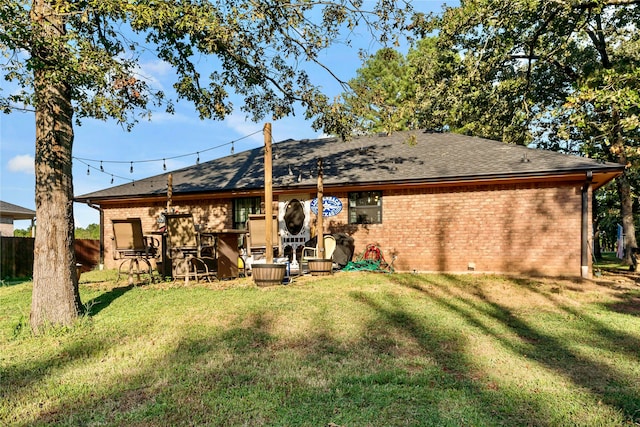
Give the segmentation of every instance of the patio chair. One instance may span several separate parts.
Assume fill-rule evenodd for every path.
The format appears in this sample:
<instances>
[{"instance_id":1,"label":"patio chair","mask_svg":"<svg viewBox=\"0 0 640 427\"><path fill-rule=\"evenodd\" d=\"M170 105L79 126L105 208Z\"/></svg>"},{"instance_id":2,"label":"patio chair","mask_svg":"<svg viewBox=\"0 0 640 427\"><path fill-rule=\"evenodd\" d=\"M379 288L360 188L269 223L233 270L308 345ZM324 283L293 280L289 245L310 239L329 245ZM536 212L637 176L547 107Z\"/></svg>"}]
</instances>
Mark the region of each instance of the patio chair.
<instances>
[{"instance_id":1,"label":"patio chair","mask_svg":"<svg viewBox=\"0 0 640 427\"><path fill-rule=\"evenodd\" d=\"M308 258L315 258L332 259L333 254L336 248L337 244L336 240L334 236L329 234L323 236L324 247L325 253L321 256L318 252L318 248L317 244L314 246L307 246L303 247L300 265L304 266L308 265ZM313 239L317 241L317 237Z\"/></svg>"},{"instance_id":2,"label":"patio chair","mask_svg":"<svg viewBox=\"0 0 640 427\"><path fill-rule=\"evenodd\" d=\"M265 254L267 249L266 244L265 232L266 230L266 222L264 214L250 214L247 223L248 234L247 239L247 245L248 255ZM277 218L274 214L272 222L272 235L273 239L272 244L275 257L280 253L280 248L279 227Z\"/></svg>"},{"instance_id":3,"label":"patio chair","mask_svg":"<svg viewBox=\"0 0 640 427\"><path fill-rule=\"evenodd\" d=\"M192 214L165 214L167 236L166 237L167 244L166 254L171 263L172 276L174 279L183 278L187 284L192 277L198 282L201 278L210 281L216 278L216 259L208 256L202 256L199 236L195 226Z\"/></svg>"},{"instance_id":4,"label":"patio chair","mask_svg":"<svg viewBox=\"0 0 640 427\"><path fill-rule=\"evenodd\" d=\"M153 279L153 271L150 260L158 255L159 242L154 238L143 234L141 218L130 218L126 219L116 219L112 220L113 232L113 250L114 260L123 259L118 268L118 274L117 279L118 281L126 263L128 267L129 284L133 284L133 273L135 272L137 276L137 280L140 281L140 263L146 264L147 269L151 282Z\"/></svg>"}]
</instances>

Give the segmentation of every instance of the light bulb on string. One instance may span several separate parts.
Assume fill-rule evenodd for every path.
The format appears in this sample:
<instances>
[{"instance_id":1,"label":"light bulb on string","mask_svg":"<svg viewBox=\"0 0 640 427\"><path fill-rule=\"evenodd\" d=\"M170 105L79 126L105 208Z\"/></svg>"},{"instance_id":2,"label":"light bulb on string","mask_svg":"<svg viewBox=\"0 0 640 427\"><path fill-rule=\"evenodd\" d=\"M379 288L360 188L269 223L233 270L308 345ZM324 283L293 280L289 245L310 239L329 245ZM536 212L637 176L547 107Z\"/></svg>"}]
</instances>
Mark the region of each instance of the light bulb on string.
<instances>
[{"instance_id":1,"label":"light bulb on string","mask_svg":"<svg viewBox=\"0 0 640 427\"><path fill-rule=\"evenodd\" d=\"M200 161L199 151L198 153L197 151L197 155L196 164L199 165Z\"/></svg>"},{"instance_id":2,"label":"light bulb on string","mask_svg":"<svg viewBox=\"0 0 640 427\"><path fill-rule=\"evenodd\" d=\"M111 176L111 184L115 183L114 182L114 178L112 174Z\"/></svg>"},{"instance_id":3,"label":"light bulb on string","mask_svg":"<svg viewBox=\"0 0 640 427\"><path fill-rule=\"evenodd\" d=\"M163 157L163 170L167 171L166 170L167 168L166 165L166 161Z\"/></svg>"},{"instance_id":4,"label":"light bulb on string","mask_svg":"<svg viewBox=\"0 0 640 427\"><path fill-rule=\"evenodd\" d=\"M131 162L130 169L130 173L133 173L133 162Z\"/></svg>"},{"instance_id":5,"label":"light bulb on string","mask_svg":"<svg viewBox=\"0 0 640 427\"><path fill-rule=\"evenodd\" d=\"M87 175L90 175L90 169L88 164L87 167Z\"/></svg>"},{"instance_id":6,"label":"light bulb on string","mask_svg":"<svg viewBox=\"0 0 640 427\"><path fill-rule=\"evenodd\" d=\"M100 171L103 172L104 172L103 163L104 162L100 161Z\"/></svg>"},{"instance_id":7,"label":"light bulb on string","mask_svg":"<svg viewBox=\"0 0 640 427\"><path fill-rule=\"evenodd\" d=\"M234 141L232 141L231 144L231 154L234 154Z\"/></svg>"}]
</instances>

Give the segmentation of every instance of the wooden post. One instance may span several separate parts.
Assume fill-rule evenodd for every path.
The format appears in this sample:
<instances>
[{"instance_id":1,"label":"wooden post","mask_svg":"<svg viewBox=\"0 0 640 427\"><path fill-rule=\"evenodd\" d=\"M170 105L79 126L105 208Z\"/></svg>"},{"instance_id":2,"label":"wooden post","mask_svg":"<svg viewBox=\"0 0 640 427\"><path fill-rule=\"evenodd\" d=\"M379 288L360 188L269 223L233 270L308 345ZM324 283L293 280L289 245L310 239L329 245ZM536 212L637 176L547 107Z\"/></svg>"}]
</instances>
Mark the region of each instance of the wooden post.
<instances>
[{"instance_id":1,"label":"wooden post","mask_svg":"<svg viewBox=\"0 0 640 427\"><path fill-rule=\"evenodd\" d=\"M323 162L321 158L318 161L317 195L317 205L318 209L317 220L317 239L318 257L324 259L325 257L324 239L323 208Z\"/></svg>"},{"instance_id":2,"label":"wooden post","mask_svg":"<svg viewBox=\"0 0 640 427\"><path fill-rule=\"evenodd\" d=\"M264 153L265 193L265 231L266 253L266 263L273 263L273 239L272 208L273 210L272 201L272 164L271 131L271 123L266 123L264 127L264 142L265 146Z\"/></svg>"},{"instance_id":3,"label":"wooden post","mask_svg":"<svg viewBox=\"0 0 640 427\"><path fill-rule=\"evenodd\" d=\"M166 207L167 213L171 213L170 210L172 202L172 173L169 173L168 177L167 192L167 202Z\"/></svg>"}]
</instances>

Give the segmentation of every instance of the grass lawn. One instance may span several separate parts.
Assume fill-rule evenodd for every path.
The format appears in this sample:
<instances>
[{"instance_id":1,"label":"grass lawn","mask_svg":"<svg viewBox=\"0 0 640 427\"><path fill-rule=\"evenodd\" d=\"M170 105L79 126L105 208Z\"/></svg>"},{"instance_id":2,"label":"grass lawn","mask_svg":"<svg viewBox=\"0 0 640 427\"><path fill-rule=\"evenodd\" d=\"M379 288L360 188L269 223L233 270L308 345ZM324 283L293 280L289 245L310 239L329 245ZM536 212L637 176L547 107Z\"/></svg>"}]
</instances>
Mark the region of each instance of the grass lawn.
<instances>
[{"instance_id":1,"label":"grass lawn","mask_svg":"<svg viewBox=\"0 0 640 427\"><path fill-rule=\"evenodd\" d=\"M258 288L248 279L202 284L165 283L130 287L123 281L115 284L113 271L83 273L79 289L90 312L71 330L52 330L37 338L27 330L32 282L6 283L0 287L0 426L62 425L77 426L240 426L491 426L495 425L568 426L640 426L640 286L631 277L605 274L593 282L476 275L427 275L367 273L339 273L327 278L304 277L286 286Z\"/></svg>"}]
</instances>

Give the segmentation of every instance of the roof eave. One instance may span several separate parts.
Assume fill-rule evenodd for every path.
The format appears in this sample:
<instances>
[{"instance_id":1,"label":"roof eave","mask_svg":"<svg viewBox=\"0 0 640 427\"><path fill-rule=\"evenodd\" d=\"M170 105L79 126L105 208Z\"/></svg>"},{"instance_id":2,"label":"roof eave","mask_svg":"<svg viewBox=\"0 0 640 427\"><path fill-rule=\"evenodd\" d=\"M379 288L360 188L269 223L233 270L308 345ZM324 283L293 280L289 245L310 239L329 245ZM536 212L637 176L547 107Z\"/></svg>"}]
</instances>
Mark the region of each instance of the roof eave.
<instances>
[{"instance_id":1,"label":"roof eave","mask_svg":"<svg viewBox=\"0 0 640 427\"><path fill-rule=\"evenodd\" d=\"M496 183L512 183L527 181L581 182L586 181L588 172L592 173L592 185L595 190L623 173L624 165L618 168L614 167L559 171L554 173L544 172L510 173L494 175L474 175L431 178L372 181L354 183L350 182L344 183L327 180L324 184L326 188L339 188L346 191L370 187L391 188L406 186L412 187L427 186L445 186L470 184L477 185ZM166 200L167 195L162 193L150 195L133 195L90 197L76 197L74 202L98 204L106 202L114 203L121 202L151 201L158 202ZM224 197L231 195L254 195L265 191L262 187L240 189L201 191L185 193L173 193L173 201L191 199L205 195L209 198ZM274 186L274 192L279 193L297 191L312 191L316 186L305 183L296 185Z\"/></svg>"}]
</instances>

